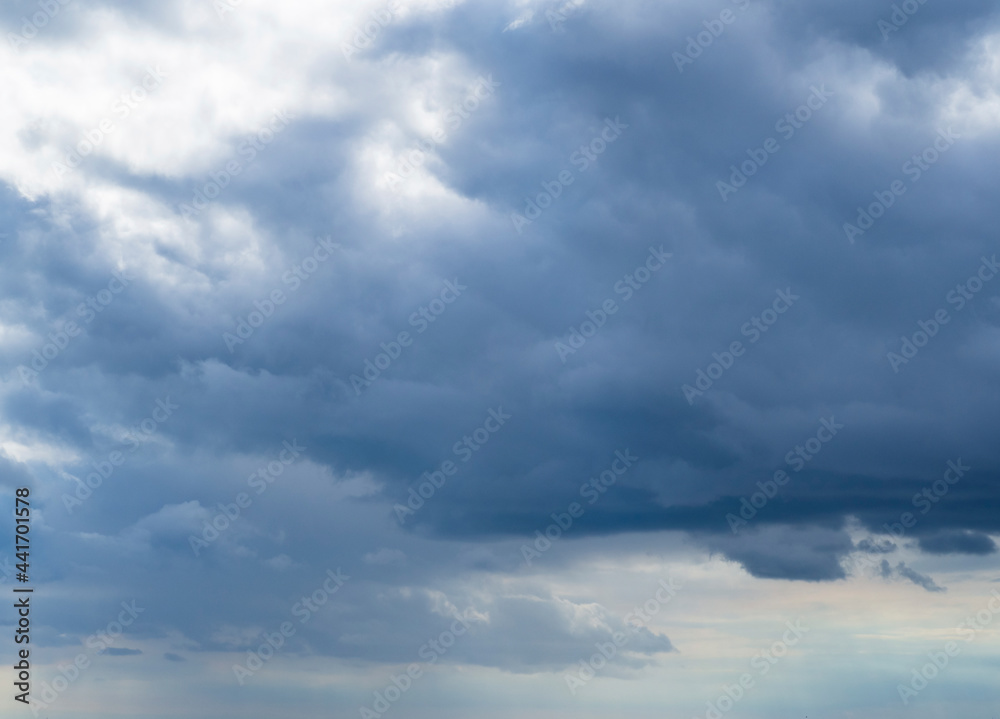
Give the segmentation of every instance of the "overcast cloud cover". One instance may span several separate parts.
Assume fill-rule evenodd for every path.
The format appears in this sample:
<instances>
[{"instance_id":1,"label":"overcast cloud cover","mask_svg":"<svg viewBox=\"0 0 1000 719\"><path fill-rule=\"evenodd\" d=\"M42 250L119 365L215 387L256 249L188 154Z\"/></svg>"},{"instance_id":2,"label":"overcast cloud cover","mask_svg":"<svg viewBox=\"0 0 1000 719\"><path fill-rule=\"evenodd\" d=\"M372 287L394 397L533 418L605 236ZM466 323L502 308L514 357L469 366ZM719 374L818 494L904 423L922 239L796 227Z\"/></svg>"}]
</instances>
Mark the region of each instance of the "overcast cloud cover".
<instances>
[{"instance_id":1,"label":"overcast cloud cover","mask_svg":"<svg viewBox=\"0 0 1000 719\"><path fill-rule=\"evenodd\" d=\"M999 282L1000 11L987 0L808 0L402 0L368 3L242 0L7 0L0 11L0 364L0 496L12 511L16 487L32 489L32 707L16 703L8 680L2 716L110 717L669 718L915 718L995 716L1000 603ZM13 514L4 509L3 588L14 584ZM4 664L13 665L15 613L4 612Z\"/></svg>"}]
</instances>

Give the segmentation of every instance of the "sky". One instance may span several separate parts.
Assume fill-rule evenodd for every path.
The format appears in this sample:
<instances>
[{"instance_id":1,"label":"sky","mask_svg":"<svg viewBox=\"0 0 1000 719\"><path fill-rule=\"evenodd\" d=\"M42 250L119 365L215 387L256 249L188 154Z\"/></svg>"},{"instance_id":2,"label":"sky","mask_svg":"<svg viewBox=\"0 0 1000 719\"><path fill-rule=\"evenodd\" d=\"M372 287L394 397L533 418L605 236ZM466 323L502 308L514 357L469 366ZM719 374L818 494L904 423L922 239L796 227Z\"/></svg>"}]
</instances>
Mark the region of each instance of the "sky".
<instances>
[{"instance_id":1,"label":"sky","mask_svg":"<svg viewBox=\"0 0 1000 719\"><path fill-rule=\"evenodd\" d=\"M6 541L0 544L0 592L31 586L30 703L6 680L2 717L482 719L928 719L999 715L1000 540L1000 279L996 161L1000 143L1000 11L986 0L863 2L859 0L402 0L370 2L227 0L8 0L0 15L0 487ZM30 581L17 581L14 509L24 487L30 504ZM15 677L17 612L2 613L4 676Z\"/></svg>"}]
</instances>

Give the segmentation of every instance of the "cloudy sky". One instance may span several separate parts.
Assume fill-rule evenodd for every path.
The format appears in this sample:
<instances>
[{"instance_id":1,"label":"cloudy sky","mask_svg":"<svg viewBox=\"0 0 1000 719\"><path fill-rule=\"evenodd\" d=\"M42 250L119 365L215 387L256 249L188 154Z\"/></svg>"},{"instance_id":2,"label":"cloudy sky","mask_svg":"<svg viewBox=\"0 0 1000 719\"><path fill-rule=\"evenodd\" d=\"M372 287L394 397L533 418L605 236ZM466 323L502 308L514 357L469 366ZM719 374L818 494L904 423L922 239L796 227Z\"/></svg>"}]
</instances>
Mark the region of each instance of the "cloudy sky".
<instances>
[{"instance_id":1,"label":"cloudy sky","mask_svg":"<svg viewBox=\"0 0 1000 719\"><path fill-rule=\"evenodd\" d=\"M32 586L30 706L18 703L8 680L3 716L269 719L276 716L389 718L882 719L996 716L1000 593L1000 407L1000 295L996 159L1000 144L1000 12L987 0L864 2L860 0L410 0L350 2L234 0L7 0L0 11L0 365L0 493L8 540L0 545L2 591ZM13 513L17 488L30 489L30 578L17 582ZM0 656L13 665L16 612L7 610Z\"/></svg>"}]
</instances>

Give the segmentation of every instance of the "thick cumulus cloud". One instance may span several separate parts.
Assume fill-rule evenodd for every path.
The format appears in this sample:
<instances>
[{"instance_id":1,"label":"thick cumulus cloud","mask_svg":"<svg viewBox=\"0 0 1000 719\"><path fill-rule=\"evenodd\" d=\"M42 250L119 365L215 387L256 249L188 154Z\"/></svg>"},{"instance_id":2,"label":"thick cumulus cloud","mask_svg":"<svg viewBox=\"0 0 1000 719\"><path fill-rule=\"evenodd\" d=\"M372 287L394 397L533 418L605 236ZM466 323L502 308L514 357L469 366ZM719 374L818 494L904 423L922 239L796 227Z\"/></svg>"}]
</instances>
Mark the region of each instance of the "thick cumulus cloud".
<instances>
[{"instance_id":1,"label":"thick cumulus cloud","mask_svg":"<svg viewBox=\"0 0 1000 719\"><path fill-rule=\"evenodd\" d=\"M259 3L129 3L67 4L29 38L21 20L39 7L26 2L2 12L7 39L0 77L8 97L0 156L2 388L0 486L34 486L42 580L86 589L92 606L59 599L60 633L86 634L123 598L148 597L135 636L177 637L169 661L199 652L248 649L339 567L352 577L294 650L403 663L468 610L480 618L446 659L525 672L569 667L622 627L622 619L581 597L504 585L496 576L523 578L519 546L555 524L564 547L583 537L678 530L765 579L835 580L856 548L846 525L858 521L884 553L889 534L930 554L988 555L999 532L996 442L1000 303L996 261L997 17L991 2L919 3L903 22L869 3L812 2L435 3L400 0L398 7ZM620 661L639 667L674 645L651 630ZM937 591L935 582L899 561L880 572ZM208 608L190 589L216 598Z\"/></svg>"}]
</instances>

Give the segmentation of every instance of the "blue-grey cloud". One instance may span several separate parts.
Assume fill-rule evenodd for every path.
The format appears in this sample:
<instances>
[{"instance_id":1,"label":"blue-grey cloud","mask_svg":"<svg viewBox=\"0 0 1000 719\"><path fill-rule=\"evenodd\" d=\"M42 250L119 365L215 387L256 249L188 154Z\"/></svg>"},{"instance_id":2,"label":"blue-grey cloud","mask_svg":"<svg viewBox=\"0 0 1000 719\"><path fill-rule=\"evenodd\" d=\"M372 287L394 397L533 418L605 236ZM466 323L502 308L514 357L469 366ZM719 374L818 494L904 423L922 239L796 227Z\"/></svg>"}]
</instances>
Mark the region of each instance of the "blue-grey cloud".
<instances>
[{"instance_id":1,"label":"blue-grey cloud","mask_svg":"<svg viewBox=\"0 0 1000 719\"><path fill-rule=\"evenodd\" d=\"M982 533L970 531L944 532L920 538L919 545L922 551L932 554L960 554L983 555L995 553L997 549L996 545L990 537Z\"/></svg>"},{"instance_id":2,"label":"blue-grey cloud","mask_svg":"<svg viewBox=\"0 0 1000 719\"><path fill-rule=\"evenodd\" d=\"M37 581L71 588L52 597L44 645L97 632L134 596L145 609L127 635L151 642L182 638L185 656L252 649L338 566L353 578L284 650L361 662L405 662L453 620L444 605L490 614L444 659L524 673L569 667L622 623L611 610L584 630L572 618L593 608L589 598L503 587L500 579L525 579L519 549L576 501L585 510L545 561L565 570L604 537L682 532L698 549L736 562L757 578L819 582L845 578L843 559L856 551L888 554L913 542L921 552L986 558L996 551L998 341L1000 280L986 279L995 256L997 119L991 101L997 6L980 0L926 5L895 33L878 28L893 9L860 2L756 0L716 39L679 71L676 57L721 9L694 2L586 4L553 33L542 11L521 23L515 2L463 3L449 12L412 12L385 26L374 45L346 63L336 41L297 40L310 52L274 51L299 69L263 77L247 65L207 88L170 41L217 47L187 35L185 10L174 3L102 3L112 20L160 38L176 60L153 116L131 118L149 137L100 148L62 185L50 185L50 164L99 119L44 103L18 114L0 198L2 493L31 484L38 518ZM16 57L25 78L40 72L32 59L82 44L91 14L71 4ZM385 187L385 175L437 126L449 128L397 192ZM906 190L853 245L843 229L898 179ZM249 162L244 143L280 101L296 116ZM204 211L185 218L181 208L232 160L246 164ZM648 631L619 660L641 668L675 647L666 634ZM443 118L486 75L500 84L455 128ZM401 524L397 512L447 461L457 469ZM960 137L913 181L913 160L951 127ZM905 564L882 561L879 572L934 592L944 589ZM111 97L134 82L131 65L85 94ZM639 458L612 485L596 490L619 450ZM0 25L14 33L33 4L19 1L0 12ZM230 18L201 32L228 44L246 28ZM221 514L227 527L197 555L191 546ZM303 444L303 458L281 466L284 442ZM726 515L740 516L744 499L754 511L736 534ZM844 425L829 442L816 439L824 420ZM498 407L511 417L497 431L482 428ZM142 425L167 400L177 406L168 419ZM781 146L758 168L755 159L771 137ZM891 543L887 538L906 512L915 520ZM318 261L317 240L329 237L338 246ZM786 310L771 309L781 293L798 297ZM855 546L849 530L856 521L869 536ZM253 503L225 519L243 491ZM958 457L972 469L946 476ZM672 255L652 272L647 258ZM17 189L26 175L42 189ZM723 198L719 182L741 185ZM116 451L125 461L104 472Z\"/></svg>"}]
</instances>

